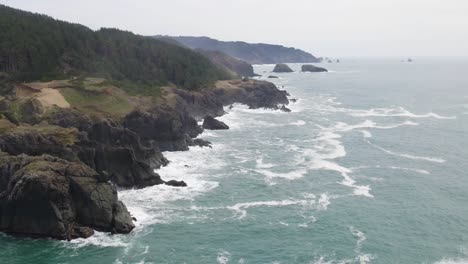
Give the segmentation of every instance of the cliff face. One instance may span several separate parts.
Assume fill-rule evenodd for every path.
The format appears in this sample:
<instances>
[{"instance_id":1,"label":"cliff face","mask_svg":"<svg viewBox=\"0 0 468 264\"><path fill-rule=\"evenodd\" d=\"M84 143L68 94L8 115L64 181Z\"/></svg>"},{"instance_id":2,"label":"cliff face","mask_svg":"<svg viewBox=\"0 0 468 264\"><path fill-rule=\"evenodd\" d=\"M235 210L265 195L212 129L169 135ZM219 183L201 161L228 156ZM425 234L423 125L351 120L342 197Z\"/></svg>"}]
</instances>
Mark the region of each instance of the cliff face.
<instances>
[{"instance_id":1,"label":"cliff face","mask_svg":"<svg viewBox=\"0 0 468 264\"><path fill-rule=\"evenodd\" d=\"M130 214L124 204L118 200L116 188L104 177L80 162L69 162L49 155L33 156L22 155L14 156L0 152L0 231L16 235L39 237L50 237L58 239L67 240L80 237L89 237L94 233L93 229L117 233L129 233L134 227Z\"/></svg>"},{"instance_id":2,"label":"cliff face","mask_svg":"<svg viewBox=\"0 0 468 264\"><path fill-rule=\"evenodd\" d=\"M253 44L242 42L219 41L208 37L198 37L180 36L178 37L170 37L175 40L192 49L199 49L209 51L218 51L247 62L251 64L265 64L288 63L304 63L319 62L318 58L317 58L311 54L299 49L284 47L285 46L266 44Z\"/></svg>"},{"instance_id":3,"label":"cliff face","mask_svg":"<svg viewBox=\"0 0 468 264\"><path fill-rule=\"evenodd\" d=\"M161 151L172 151L187 150L190 145L209 146L209 142L194 138L204 131L196 121L209 116L219 116L224 114L223 107L236 102L245 104L252 108L262 108L283 109L288 102L287 93L268 82L249 80L219 81L215 87L208 88L195 92L174 88L167 88L162 98L150 108L133 110L122 118L92 117L85 113L71 108L55 108L44 111L43 107L38 107L30 113L38 117L29 124L24 121L15 124L10 122L6 113L13 115L6 106L18 104L13 98L0 100L4 108L0 110L0 160L0 231L16 235L62 239L69 239L92 236L93 229L119 233L129 233L134 227L129 213L123 204L118 201L115 186L127 188L139 188L159 184L166 184L174 186L185 186L185 182L165 181L153 170L168 163Z\"/></svg>"},{"instance_id":4,"label":"cliff face","mask_svg":"<svg viewBox=\"0 0 468 264\"><path fill-rule=\"evenodd\" d=\"M15 235L67 239L91 236L95 230L117 233L129 233L134 227L130 214L123 203L118 200L116 188L141 188L158 184L165 184L176 187L186 187L186 182L162 179L154 170L169 163L161 152L186 150L191 146L210 146L209 142L195 138L203 131L197 121L208 116L224 115L223 106L238 102L253 108L261 107L286 110L287 94L271 83L251 80L220 81L237 76L251 76L253 72L251 65L217 52L209 52L204 55L172 43L113 29L91 30L83 26L69 23L0 5L0 29L0 58L0 231Z\"/></svg>"}]
</instances>

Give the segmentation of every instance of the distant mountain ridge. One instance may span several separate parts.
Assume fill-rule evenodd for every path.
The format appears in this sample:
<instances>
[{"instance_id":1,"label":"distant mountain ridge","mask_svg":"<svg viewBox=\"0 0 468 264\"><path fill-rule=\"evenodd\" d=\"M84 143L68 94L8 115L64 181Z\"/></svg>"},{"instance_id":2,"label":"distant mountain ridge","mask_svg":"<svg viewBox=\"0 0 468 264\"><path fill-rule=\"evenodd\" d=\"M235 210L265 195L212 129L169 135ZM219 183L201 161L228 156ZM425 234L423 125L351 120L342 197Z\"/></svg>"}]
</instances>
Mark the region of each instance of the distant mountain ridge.
<instances>
[{"instance_id":1,"label":"distant mountain ridge","mask_svg":"<svg viewBox=\"0 0 468 264\"><path fill-rule=\"evenodd\" d=\"M182 36L172 37L169 37L184 45L192 49L199 49L209 51L218 51L252 64L264 64L287 63L302 63L319 62L318 58L311 54L299 49L286 47L280 45L264 44L262 43L254 44L238 41L221 41L207 37L198 37Z\"/></svg>"}]
</instances>

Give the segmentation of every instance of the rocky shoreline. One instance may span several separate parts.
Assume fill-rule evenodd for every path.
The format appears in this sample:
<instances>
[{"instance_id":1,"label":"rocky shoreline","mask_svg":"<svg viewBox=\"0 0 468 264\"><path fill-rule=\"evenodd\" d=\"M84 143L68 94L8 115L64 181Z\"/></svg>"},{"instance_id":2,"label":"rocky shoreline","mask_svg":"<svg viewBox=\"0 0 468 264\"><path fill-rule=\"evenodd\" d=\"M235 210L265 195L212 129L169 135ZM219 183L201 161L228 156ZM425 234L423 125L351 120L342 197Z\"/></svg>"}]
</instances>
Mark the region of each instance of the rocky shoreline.
<instances>
[{"instance_id":1,"label":"rocky shoreline","mask_svg":"<svg viewBox=\"0 0 468 264\"><path fill-rule=\"evenodd\" d=\"M7 131L0 134L0 231L14 235L37 237L49 237L57 239L71 239L91 236L95 230L116 233L128 233L134 228L133 219L124 204L118 200L116 188L140 188L160 184L165 184L177 187L187 186L184 182L163 179L153 170L169 164L162 151L185 151L191 146L210 146L209 142L195 138L204 131L197 121L223 115L225 106L240 102L252 108L266 108L287 111L288 94L267 81L246 80L220 81L213 87L195 91L190 91L173 88L166 88L161 99L150 108L136 109L120 119L105 117L97 118L72 108L56 108L50 113L27 123L16 123L10 118ZM39 115L40 105L29 110L31 115ZM0 107L6 108L12 101L5 99L0 102Z\"/></svg>"}]
</instances>

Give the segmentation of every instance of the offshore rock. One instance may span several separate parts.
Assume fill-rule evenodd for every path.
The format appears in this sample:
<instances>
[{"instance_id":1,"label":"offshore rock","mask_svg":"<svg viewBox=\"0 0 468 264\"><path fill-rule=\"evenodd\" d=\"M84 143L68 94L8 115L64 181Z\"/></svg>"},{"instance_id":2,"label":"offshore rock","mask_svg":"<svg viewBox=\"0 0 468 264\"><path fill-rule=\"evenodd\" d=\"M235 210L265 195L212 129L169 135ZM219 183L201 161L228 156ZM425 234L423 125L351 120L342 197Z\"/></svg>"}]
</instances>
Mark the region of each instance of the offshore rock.
<instances>
[{"instance_id":1,"label":"offshore rock","mask_svg":"<svg viewBox=\"0 0 468 264\"><path fill-rule=\"evenodd\" d=\"M295 72L286 64L277 64L273 70L273 72L278 73L286 73Z\"/></svg>"},{"instance_id":2,"label":"offshore rock","mask_svg":"<svg viewBox=\"0 0 468 264\"><path fill-rule=\"evenodd\" d=\"M315 66L313 65L302 65L302 72L328 72L328 70L324 68Z\"/></svg>"},{"instance_id":3,"label":"offshore rock","mask_svg":"<svg viewBox=\"0 0 468 264\"><path fill-rule=\"evenodd\" d=\"M171 181L166 182L165 184L170 186L177 187L185 187L188 185L183 181L169 180Z\"/></svg>"}]
</instances>

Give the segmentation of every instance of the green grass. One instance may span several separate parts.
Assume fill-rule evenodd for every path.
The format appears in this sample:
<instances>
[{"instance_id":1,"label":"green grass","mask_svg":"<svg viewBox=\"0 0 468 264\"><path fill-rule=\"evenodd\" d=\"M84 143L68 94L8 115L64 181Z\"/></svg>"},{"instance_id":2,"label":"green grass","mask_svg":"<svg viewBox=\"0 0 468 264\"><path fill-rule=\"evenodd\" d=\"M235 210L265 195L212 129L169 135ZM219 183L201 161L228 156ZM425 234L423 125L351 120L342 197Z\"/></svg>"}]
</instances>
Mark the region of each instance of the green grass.
<instances>
[{"instance_id":1,"label":"green grass","mask_svg":"<svg viewBox=\"0 0 468 264\"><path fill-rule=\"evenodd\" d=\"M115 93L114 94L92 91L85 89L68 88L64 88L60 90L61 93L70 104L71 106L75 107L84 112L93 115L99 115L122 116L132 111L134 107L131 104L126 96Z\"/></svg>"},{"instance_id":2,"label":"green grass","mask_svg":"<svg viewBox=\"0 0 468 264\"><path fill-rule=\"evenodd\" d=\"M65 128L57 126L51 125L37 125L33 126L18 126L13 128L8 131L8 133L17 134L28 134L35 133L40 134L48 138L52 138L64 146L69 146L74 145L77 140L77 130L72 128Z\"/></svg>"},{"instance_id":3,"label":"green grass","mask_svg":"<svg viewBox=\"0 0 468 264\"><path fill-rule=\"evenodd\" d=\"M124 80L120 81L114 81L108 82L112 85L116 86L120 88L130 95L133 96L141 96L160 97L161 95L161 84L157 83L134 82Z\"/></svg>"}]
</instances>

